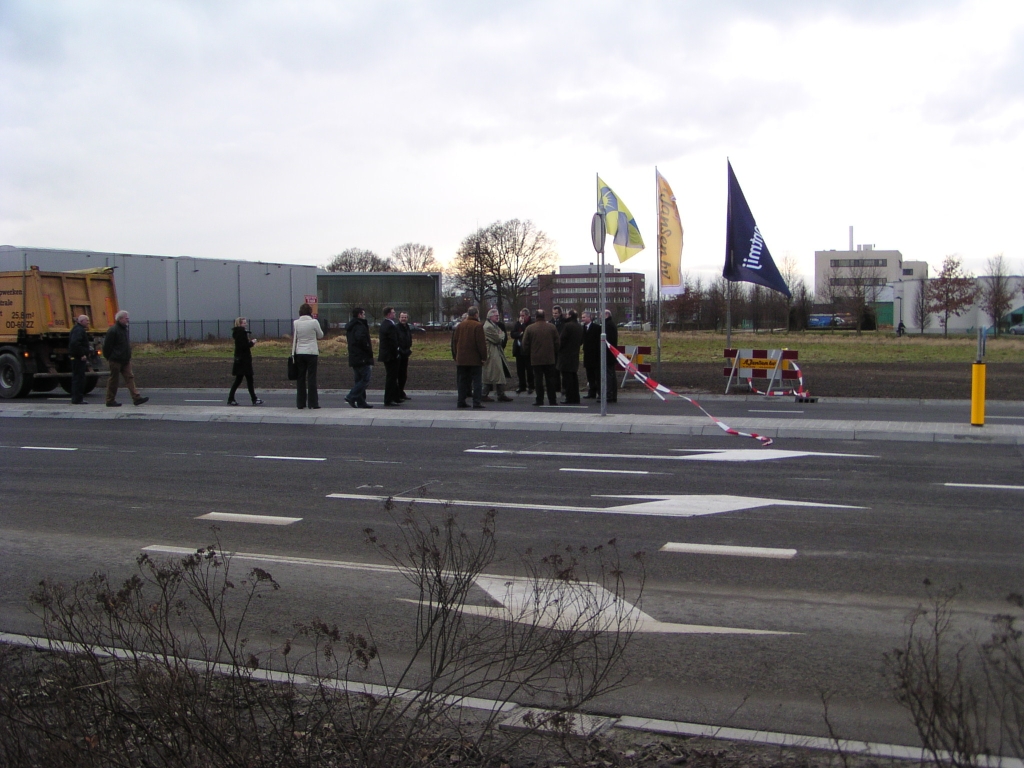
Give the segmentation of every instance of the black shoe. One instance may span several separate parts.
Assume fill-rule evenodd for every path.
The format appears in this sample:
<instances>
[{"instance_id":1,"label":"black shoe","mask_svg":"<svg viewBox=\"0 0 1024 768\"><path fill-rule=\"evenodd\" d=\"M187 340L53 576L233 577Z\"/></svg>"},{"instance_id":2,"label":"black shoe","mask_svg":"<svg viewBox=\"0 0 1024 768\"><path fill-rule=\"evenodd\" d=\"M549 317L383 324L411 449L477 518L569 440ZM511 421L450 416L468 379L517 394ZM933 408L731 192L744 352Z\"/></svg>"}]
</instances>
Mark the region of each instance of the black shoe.
<instances>
[{"instance_id":1,"label":"black shoe","mask_svg":"<svg viewBox=\"0 0 1024 768\"><path fill-rule=\"evenodd\" d=\"M254 400L253 399L252 404L254 406L258 406L263 404L263 400L258 398Z\"/></svg>"},{"instance_id":2,"label":"black shoe","mask_svg":"<svg viewBox=\"0 0 1024 768\"><path fill-rule=\"evenodd\" d=\"M471 407L474 409L485 409L485 405L484 407L481 403L476 403Z\"/></svg>"},{"instance_id":3,"label":"black shoe","mask_svg":"<svg viewBox=\"0 0 1024 768\"><path fill-rule=\"evenodd\" d=\"M543 402L539 402L535 401L531 404L537 407L540 407L544 405L544 403Z\"/></svg>"},{"instance_id":4,"label":"black shoe","mask_svg":"<svg viewBox=\"0 0 1024 768\"><path fill-rule=\"evenodd\" d=\"M412 399L411 397L403 393L400 397L399 400L401 402L408 401Z\"/></svg>"},{"instance_id":5,"label":"black shoe","mask_svg":"<svg viewBox=\"0 0 1024 768\"><path fill-rule=\"evenodd\" d=\"M309 406L310 409L319 409L322 407L318 405L312 405L314 406Z\"/></svg>"},{"instance_id":6,"label":"black shoe","mask_svg":"<svg viewBox=\"0 0 1024 768\"><path fill-rule=\"evenodd\" d=\"M231 399L227 401L227 405L230 406L238 406L239 404L238 402L232 399Z\"/></svg>"},{"instance_id":7,"label":"black shoe","mask_svg":"<svg viewBox=\"0 0 1024 768\"><path fill-rule=\"evenodd\" d=\"M513 398L508 397L504 395L497 397L497 402L514 402Z\"/></svg>"},{"instance_id":8,"label":"black shoe","mask_svg":"<svg viewBox=\"0 0 1024 768\"><path fill-rule=\"evenodd\" d=\"M149 401L148 397L143 396L133 401L133 405L137 406L141 405Z\"/></svg>"},{"instance_id":9,"label":"black shoe","mask_svg":"<svg viewBox=\"0 0 1024 768\"><path fill-rule=\"evenodd\" d=\"M528 394L532 394L534 393L534 389L533 388L529 388L527 391Z\"/></svg>"},{"instance_id":10,"label":"black shoe","mask_svg":"<svg viewBox=\"0 0 1024 768\"><path fill-rule=\"evenodd\" d=\"M371 409L375 406L373 406L368 403L364 402L360 402L357 407L365 409Z\"/></svg>"},{"instance_id":11,"label":"black shoe","mask_svg":"<svg viewBox=\"0 0 1024 768\"><path fill-rule=\"evenodd\" d=\"M106 405L108 407L121 407L122 403L115 401L111 401L113 402L107 402Z\"/></svg>"},{"instance_id":12,"label":"black shoe","mask_svg":"<svg viewBox=\"0 0 1024 768\"><path fill-rule=\"evenodd\" d=\"M393 402L386 402L383 404L387 407L396 407L401 405L401 403L397 401Z\"/></svg>"},{"instance_id":13,"label":"black shoe","mask_svg":"<svg viewBox=\"0 0 1024 768\"><path fill-rule=\"evenodd\" d=\"M584 399L596 399L597 397L598 396L594 395L589 394L584 396Z\"/></svg>"},{"instance_id":14,"label":"black shoe","mask_svg":"<svg viewBox=\"0 0 1024 768\"><path fill-rule=\"evenodd\" d=\"M84 404L84 400L71 400L71 404L75 405L80 404Z\"/></svg>"},{"instance_id":15,"label":"black shoe","mask_svg":"<svg viewBox=\"0 0 1024 768\"><path fill-rule=\"evenodd\" d=\"M357 401L348 399L346 396L345 400L351 407L355 408L359 407Z\"/></svg>"},{"instance_id":16,"label":"black shoe","mask_svg":"<svg viewBox=\"0 0 1024 768\"><path fill-rule=\"evenodd\" d=\"M457 408L461 409L465 409L470 407L467 403L463 402L459 402L458 404L457 402Z\"/></svg>"}]
</instances>

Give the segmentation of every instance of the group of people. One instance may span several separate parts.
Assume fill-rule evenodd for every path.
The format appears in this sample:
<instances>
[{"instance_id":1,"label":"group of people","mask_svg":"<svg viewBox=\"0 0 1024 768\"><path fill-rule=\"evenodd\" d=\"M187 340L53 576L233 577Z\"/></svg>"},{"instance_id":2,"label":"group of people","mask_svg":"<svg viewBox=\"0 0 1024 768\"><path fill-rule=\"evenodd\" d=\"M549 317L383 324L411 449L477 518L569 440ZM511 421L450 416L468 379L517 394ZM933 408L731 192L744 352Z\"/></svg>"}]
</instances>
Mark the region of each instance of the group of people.
<instances>
[{"instance_id":1,"label":"group of people","mask_svg":"<svg viewBox=\"0 0 1024 768\"><path fill-rule=\"evenodd\" d=\"M602 360L607 370L607 402L617 402L617 392L614 356L601 350L601 326L590 312L583 312L580 319L574 309L563 313L562 308L556 305L552 310L552 320L548 322L544 310L538 309L534 317L524 308L509 335L496 307L490 309L484 322L479 322L479 309L471 307L456 327L452 337L452 355L457 367L457 408L483 408L486 401L511 402L504 389L512 378L504 352L509 336L513 339L512 353L515 360L518 383L517 393L536 394L534 406L544 406L546 394L548 405L558 405L557 394L564 394L563 404L580 404L580 388L578 373L581 350L588 383L587 400L599 397ZM617 330L609 311L605 311L604 331L609 344L618 345ZM488 396L493 389L497 398ZM472 407L466 400L472 397Z\"/></svg>"},{"instance_id":2,"label":"group of people","mask_svg":"<svg viewBox=\"0 0 1024 768\"><path fill-rule=\"evenodd\" d=\"M102 346L102 353L108 364L110 372L107 385L105 402L107 407L118 407L122 405L116 398L121 378L129 391L134 405L138 406L148 402L149 398L142 395L136 387L131 361L132 351L129 335L129 312L122 310L115 314L115 322L107 329ZM91 348L88 328L91 322L87 315L78 315L69 335L68 353L71 361L71 402L76 405L84 403L85 388Z\"/></svg>"}]
</instances>

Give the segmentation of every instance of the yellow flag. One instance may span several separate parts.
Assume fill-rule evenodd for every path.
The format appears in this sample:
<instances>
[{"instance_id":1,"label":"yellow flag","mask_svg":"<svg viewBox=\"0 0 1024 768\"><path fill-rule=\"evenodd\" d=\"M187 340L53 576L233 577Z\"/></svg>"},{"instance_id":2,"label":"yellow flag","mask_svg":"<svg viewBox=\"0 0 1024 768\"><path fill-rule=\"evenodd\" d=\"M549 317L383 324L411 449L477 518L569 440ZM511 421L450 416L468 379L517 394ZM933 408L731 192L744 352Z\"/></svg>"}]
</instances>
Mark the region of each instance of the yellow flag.
<instances>
[{"instance_id":1,"label":"yellow flag","mask_svg":"<svg viewBox=\"0 0 1024 768\"><path fill-rule=\"evenodd\" d=\"M662 288L681 288L681 256L683 245L683 230L675 197L666 179L656 170L656 178L658 190L659 210L658 214L659 224L658 242L659 264Z\"/></svg>"},{"instance_id":2,"label":"yellow flag","mask_svg":"<svg viewBox=\"0 0 1024 768\"><path fill-rule=\"evenodd\" d=\"M598 177L598 189L599 211L605 217L607 233L613 236L613 245L621 263L642 251L645 247L634 218L623 202L602 180Z\"/></svg>"}]
</instances>

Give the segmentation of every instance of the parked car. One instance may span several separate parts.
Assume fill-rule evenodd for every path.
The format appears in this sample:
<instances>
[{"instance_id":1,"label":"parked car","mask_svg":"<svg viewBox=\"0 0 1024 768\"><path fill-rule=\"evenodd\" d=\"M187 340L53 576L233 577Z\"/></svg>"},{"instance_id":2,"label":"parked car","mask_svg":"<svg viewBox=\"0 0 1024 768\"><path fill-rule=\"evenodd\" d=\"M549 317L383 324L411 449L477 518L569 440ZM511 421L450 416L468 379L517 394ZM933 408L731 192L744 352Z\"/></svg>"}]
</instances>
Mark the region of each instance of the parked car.
<instances>
[{"instance_id":1,"label":"parked car","mask_svg":"<svg viewBox=\"0 0 1024 768\"><path fill-rule=\"evenodd\" d=\"M421 323L413 323L409 325L412 333L426 333L426 330Z\"/></svg>"},{"instance_id":2,"label":"parked car","mask_svg":"<svg viewBox=\"0 0 1024 768\"><path fill-rule=\"evenodd\" d=\"M620 327L626 330L642 330L644 324L639 321L630 321L632 322L620 323L618 327Z\"/></svg>"},{"instance_id":3,"label":"parked car","mask_svg":"<svg viewBox=\"0 0 1024 768\"><path fill-rule=\"evenodd\" d=\"M1020 323L1011 327L1007 330L1010 334L1019 335L1024 335L1024 323Z\"/></svg>"}]
</instances>

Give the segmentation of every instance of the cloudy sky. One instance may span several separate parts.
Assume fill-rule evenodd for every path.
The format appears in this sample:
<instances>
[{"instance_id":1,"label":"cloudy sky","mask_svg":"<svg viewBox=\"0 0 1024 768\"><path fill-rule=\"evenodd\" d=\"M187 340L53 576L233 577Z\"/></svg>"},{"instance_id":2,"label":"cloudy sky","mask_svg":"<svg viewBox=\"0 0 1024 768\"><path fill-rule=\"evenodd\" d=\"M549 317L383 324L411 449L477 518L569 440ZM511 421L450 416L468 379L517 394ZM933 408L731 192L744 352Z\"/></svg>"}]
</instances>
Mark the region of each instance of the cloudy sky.
<instances>
[{"instance_id":1,"label":"cloudy sky","mask_svg":"<svg viewBox=\"0 0 1024 768\"><path fill-rule=\"evenodd\" d=\"M991 255L1003 251L1015 271L1024 271L1021 180L1024 172L1024 4L1018 0L712 0L518 2L379 0L369 2L0 0L0 244L321 264L347 246L385 253L404 241L428 243L446 260L468 233L497 219L528 218L553 237L563 264L592 261L589 231L597 171L630 206L650 247L625 267L654 273L654 166L674 185L685 229L684 269L695 275L719 274L724 253L726 158L730 158L775 260L791 255L809 278L815 249L846 248L850 224L857 240L938 265L945 254L958 253L977 274Z\"/></svg>"}]
</instances>

